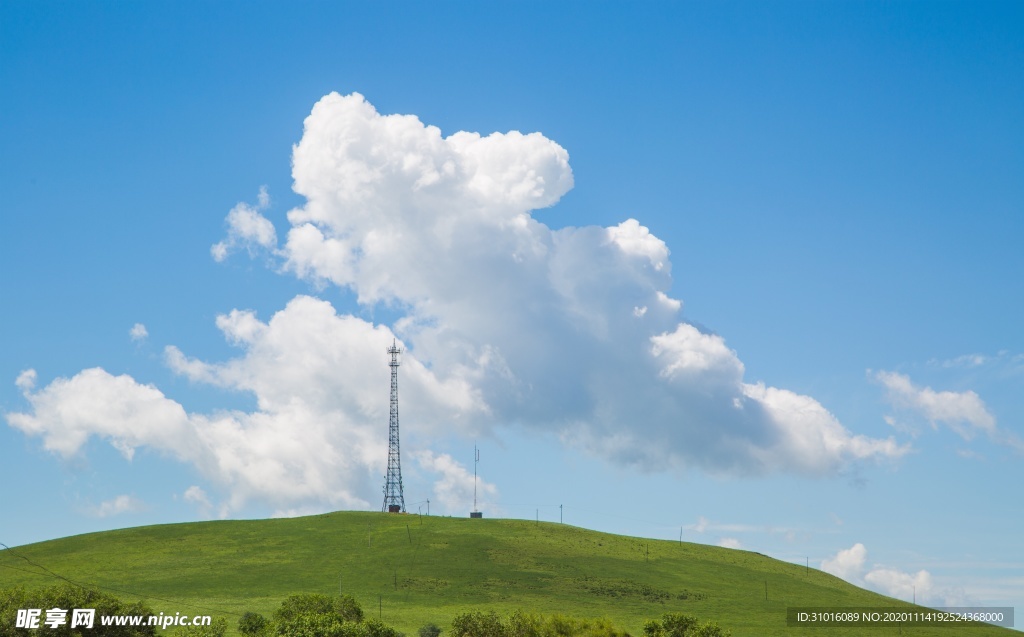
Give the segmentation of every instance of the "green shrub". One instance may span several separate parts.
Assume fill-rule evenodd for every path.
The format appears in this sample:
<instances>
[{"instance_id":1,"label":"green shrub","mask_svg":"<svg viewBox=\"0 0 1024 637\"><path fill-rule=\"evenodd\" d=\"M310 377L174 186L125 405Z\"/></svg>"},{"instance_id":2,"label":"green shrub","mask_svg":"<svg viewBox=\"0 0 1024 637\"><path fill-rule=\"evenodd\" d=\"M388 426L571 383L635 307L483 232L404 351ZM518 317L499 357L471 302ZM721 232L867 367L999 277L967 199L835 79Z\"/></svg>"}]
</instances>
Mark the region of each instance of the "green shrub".
<instances>
[{"instance_id":1,"label":"green shrub","mask_svg":"<svg viewBox=\"0 0 1024 637\"><path fill-rule=\"evenodd\" d=\"M227 620L223 618L219 618L213 620L209 626L187 626L181 628L175 632L177 637L224 637L227 629Z\"/></svg>"},{"instance_id":2,"label":"green shrub","mask_svg":"<svg viewBox=\"0 0 1024 637\"><path fill-rule=\"evenodd\" d=\"M395 629L379 620L371 618L361 625L364 630L365 637L402 637L400 633Z\"/></svg>"},{"instance_id":3,"label":"green shrub","mask_svg":"<svg viewBox=\"0 0 1024 637\"><path fill-rule=\"evenodd\" d=\"M432 623L428 623L421 627L418 632L418 637L439 637L441 630L436 624Z\"/></svg>"},{"instance_id":4,"label":"green shrub","mask_svg":"<svg viewBox=\"0 0 1024 637\"><path fill-rule=\"evenodd\" d=\"M557 614L546 616L515 611L505 621L493 611L487 614L479 612L465 613L453 619L450 637L629 637L627 632L616 629L608 619L589 620Z\"/></svg>"},{"instance_id":5,"label":"green shrub","mask_svg":"<svg viewBox=\"0 0 1024 637\"><path fill-rule=\"evenodd\" d=\"M246 612L240 619L238 625L238 631L243 635L247 637L259 637L263 635L268 631L270 623L263 615L253 612Z\"/></svg>"},{"instance_id":6,"label":"green shrub","mask_svg":"<svg viewBox=\"0 0 1024 637\"><path fill-rule=\"evenodd\" d=\"M696 627L690 634L693 637L731 637L731 632L723 629L715 622L708 621Z\"/></svg>"},{"instance_id":7,"label":"green shrub","mask_svg":"<svg viewBox=\"0 0 1024 637\"><path fill-rule=\"evenodd\" d=\"M517 610L508 617L506 624L506 631L507 637L542 637L542 618L537 615L524 613L522 610Z\"/></svg>"},{"instance_id":8,"label":"green shrub","mask_svg":"<svg viewBox=\"0 0 1024 637\"><path fill-rule=\"evenodd\" d=\"M361 607L354 597L348 594L344 594L335 600L334 607L335 612L345 621L356 623L362 622L364 617L363 611Z\"/></svg>"},{"instance_id":9,"label":"green shrub","mask_svg":"<svg viewBox=\"0 0 1024 637\"><path fill-rule=\"evenodd\" d=\"M686 637L691 634L690 631L697 626L698 621L696 616L679 613L669 613L662 616L662 626L667 637Z\"/></svg>"},{"instance_id":10,"label":"green shrub","mask_svg":"<svg viewBox=\"0 0 1024 637\"><path fill-rule=\"evenodd\" d=\"M577 634L581 637L630 637L627 632L616 628L608 618L600 618L593 620L584 619L582 620L577 620Z\"/></svg>"},{"instance_id":11,"label":"green shrub","mask_svg":"<svg viewBox=\"0 0 1024 637\"><path fill-rule=\"evenodd\" d=\"M287 597L274 613L274 619L279 622L292 620L300 616L317 614L322 615L335 615L335 604L331 597L323 594L294 594Z\"/></svg>"},{"instance_id":12,"label":"green shrub","mask_svg":"<svg viewBox=\"0 0 1024 637\"><path fill-rule=\"evenodd\" d=\"M478 611L458 615L452 620L451 637L506 637L505 627L500 618L494 611L483 613Z\"/></svg>"},{"instance_id":13,"label":"green shrub","mask_svg":"<svg viewBox=\"0 0 1024 637\"><path fill-rule=\"evenodd\" d=\"M101 616L130 615L153 616L153 611L141 602L127 603L111 595L67 584L28 591L22 588L0 590L0 637L34 637L42 631L49 637L144 637L154 637L155 626L103 626L100 621ZM56 628L51 628L40 622L40 629L16 628L17 610L30 608L44 610L41 620L45 620L45 610L55 608L68 610L67 623ZM90 629L82 627L70 628L72 609L96 609L94 627Z\"/></svg>"},{"instance_id":14,"label":"green shrub","mask_svg":"<svg viewBox=\"0 0 1024 637\"><path fill-rule=\"evenodd\" d=\"M350 595L343 595L334 599L324 594L296 594L286 598L274 614L273 633L281 637L399 637L397 631L376 620L363 623L364 614L358 602Z\"/></svg>"},{"instance_id":15,"label":"green shrub","mask_svg":"<svg viewBox=\"0 0 1024 637\"><path fill-rule=\"evenodd\" d=\"M664 629L661 622L654 620L646 620L643 625L644 637L664 637Z\"/></svg>"},{"instance_id":16,"label":"green shrub","mask_svg":"<svg viewBox=\"0 0 1024 637\"><path fill-rule=\"evenodd\" d=\"M663 615L661 621L653 620L646 620L643 627L645 637L730 637L731 633L721 628L717 623L709 621L699 624L696 616L680 613L669 613Z\"/></svg>"},{"instance_id":17,"label":"green shrub","mask_svg":"<svg viewBox=\"0 0 1024 637\"><path fill-rule=\"evenodd\" d=\"M553 637L571 637L581 630L577 622L571 618L561 615L556 614L548 618L545 627L545 633Z\"/></svg>"},{"instance_id":18,"label":"green shrub","mask_svg":"<svg viewBox=\"0 0 1024 637\"><path fill-rule=\"evenodd\" d=\"M366 637L365 631L361 625L343 621L336 613L322 613L310 612L312 613L299 614L292 617L275 622L275 634L284 637Z\"/></svg>"}]
</instances>

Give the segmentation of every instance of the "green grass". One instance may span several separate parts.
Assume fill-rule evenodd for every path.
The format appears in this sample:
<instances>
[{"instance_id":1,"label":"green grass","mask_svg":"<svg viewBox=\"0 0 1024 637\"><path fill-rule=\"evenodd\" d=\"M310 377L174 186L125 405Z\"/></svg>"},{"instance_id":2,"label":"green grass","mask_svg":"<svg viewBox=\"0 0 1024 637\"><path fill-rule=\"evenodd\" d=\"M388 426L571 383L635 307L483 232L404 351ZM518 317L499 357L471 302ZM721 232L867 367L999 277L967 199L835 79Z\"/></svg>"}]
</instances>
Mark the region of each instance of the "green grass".
<instances>
[{"instance_id":1,"label":"green grass","mask_svg":"<svg viewBox=\"0 0 1024 637\"><path fill-rule=\"evenodd\" d=\"M565 525L516 520L429 517L362 512L343 512L300 518L247 521L222 521L141 527L65 538L15 548L13 552L0 552L0 586L49 586L57 581L18 555L72 580L112 589L125 599L142 599L157 611L225 616L233 628L242 612L253 610L268 616L286 595L299 592L350 593L359 600L368 616L378 616L413 637L420 626L431 621L446 629L453 615L470 610L527 611L607 618L637 636L644 620L670 612L685 612L718 622L736 637L782 635L899 635L897 628L806 629L785 627L786 609L791 606L911 606L858 588L828 574L749 552L697 544L616 536ZM902 628L902 635L957 637L964 635L1013 635L1008 629L959 627L955 629Z\"/></svg>"}]
</instances>

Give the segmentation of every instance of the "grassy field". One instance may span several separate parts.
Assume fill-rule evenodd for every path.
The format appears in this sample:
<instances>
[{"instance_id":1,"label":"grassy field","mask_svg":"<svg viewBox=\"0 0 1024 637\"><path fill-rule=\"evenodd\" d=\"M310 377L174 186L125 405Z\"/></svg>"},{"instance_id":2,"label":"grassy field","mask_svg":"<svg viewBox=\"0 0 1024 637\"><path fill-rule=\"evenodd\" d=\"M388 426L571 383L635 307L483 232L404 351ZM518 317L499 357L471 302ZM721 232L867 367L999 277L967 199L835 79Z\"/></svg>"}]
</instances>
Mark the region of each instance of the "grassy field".
<instances>
[{"instance_id":1,"label":"grassy field","mask_svg":"<svg viewBox=\"0 0 1024 637\"><path fill-rule=\"evenodd\" d=\"M1014 635L1013 631L988 627L943 629L914 628L873 628L815 629L786 627L786 608L792 606L908 606L900 602L854 587L821 571L778 561L756 553L697 544L610 535L561 524L513 520L450 518L358 512L341 512L300 518L247 521L223 521L152 526L77 536L18 547L12 552L0 552L0 586L46 586L59 582L43 568L77 582L104 587L127 599L143 599L156 611L224 616L233 628L242 612L253 609L268 616L286 595L299 592L350 593L358 599L369 616L379 616L412 637L421 625L431 621L445 628L454 614L469 610L523 610L608 618L634 635L642 635L642 621L670 612L685 612L718 622L736 637L783 635L901 635L956 637L963 635Z\"/></svg>"}]
</instances>

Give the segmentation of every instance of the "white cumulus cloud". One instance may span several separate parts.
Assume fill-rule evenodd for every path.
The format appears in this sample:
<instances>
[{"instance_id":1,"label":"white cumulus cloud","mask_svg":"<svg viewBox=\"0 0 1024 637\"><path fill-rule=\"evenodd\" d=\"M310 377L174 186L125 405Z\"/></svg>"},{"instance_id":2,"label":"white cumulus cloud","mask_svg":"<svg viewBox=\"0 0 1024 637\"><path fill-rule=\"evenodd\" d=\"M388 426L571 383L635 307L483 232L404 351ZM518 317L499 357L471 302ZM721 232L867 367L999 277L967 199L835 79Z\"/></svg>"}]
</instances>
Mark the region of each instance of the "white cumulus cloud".
<instances>
[{"instance_id":1,"label":"white cumulus cloud","mask_svg":"<svg viewBox=\"0 0 1024 637\"><path fill-rule=\"evenodd\" d=\"M670 265L668 261L669 251L665 243L652 234L648 228L640 225L636 219L629 219L616 226L607 228L608 239L615 244L625 253L646 258L655 271L661 271Z\"/></svg>"},{"instance_id":2,"label":"white cumulus cloud","mask_svg":"<svg viewBox=\"0 0 1024 637\"><path fill-rule=\"evenodd\" d=\"M742 549L742 543L736 538L724 537L719 540L718 545L721 547L733 549Z\"/></svg>"},{"instance_id":3,"label":"white cumulus cloud","mask_svg":"<svg viewBox=\"0 0 1024 637\"><path fill-rule=\"evenodd\" d=\"M219 364L190 359L173 345L166 352L171 369L197 382L255 394L257 410L193 414L155 388L98 368L83 371L70 378L59 378L38 391L23 383L32 412L7 414L8 423L26 433L41 437L44 447L66 458L78 454L91 435L106 440L130 460L137 448L146 447L193 465L227 496L219 508L222 516L250 501L264 502L279 512L347 507L364 508L375 502L386 467L389 370L384 352L395 336L387 329L350 316L339 316L328 302L301 295L263 324L250 312L235 312L217 319L226 339L243 349L242 356ZM404 358L400 367L403 407L419 417L409 419L402 432L414 439L442 427L466 426L466 419L482 409L476 394L460 379L440 379L411 355ZM201 505L210 501L198 487L185 492L185 500Z\"/></svg>"},{"instance_id":4,"label":"white cumulus cloud","mask_svg":"<svg viewBox=\"0 0 1024 637\"><path fill-rule=\"evenodd\" d=\"M869 588L895 598L912 601L917 600L923 603L933 600L935 593L931 575L927 570L920 570L914 574L891 568L876 568L864 574L864 580Z\"/></svg>"},{"instance_id":5,"label":"white cumulus cloud","mask_svg":"<svg viewBox=\"0 0 1024 637\"><path fill-rule=\"evenodd\" d=\"M428 450L422 450L411 453L420 467L440 477L433 484L434 502L441 504L441 510L463 515L472 509L474 498L474 475L448 454L437 454ZM483 510L493 509L493 503L499 494L496 485L487 482L477 475L475 486L478 509Z\"/></svg>"},{"instance_id":6,"label":"white cumulus cloud","mask_svg":"<svg viewBox=\"0 0 1024 637\"><path fill-rule=\"evenodd\" d=\"M851 548L839 550L835 556L822 561L821 566L822 570L854 584L862 585L867 554L866 547L861 543L856 543Z\"/></svg>"},{"instance_id":7,"label":"white cumulus cloud","mask_svg":"<svg viewBox=\"0 0 1024 637\"><path fill-rule=\"evenodd\" d=\"M135 448L141 445L154 445L179 458L191 457L195 442L195 432L184 409L153 386L140 384L127 375L114 376L99 367L81 371L72 378L58 378L42 389L33 392L32 387L23 385L22 389L32 408L32 413L10 413L6 415L9 424L29 435L40 436L46 449L67 458L78 452L91 435L108 439L127 459L131 459Z\"/></svg>"},{"instance_id":8,"label":"white cumulus cloud","mask_svg":"<svg viewBox=\"0 0 1024 637\"><path fill-rule=\"evenodd\" d=\"M270 206L270 198L265 185L258 192L258 204L254 207L245 203L239 203L230 211L226 219L229 236L211 247L211 254L215 261L224 261L230 253L240 247L246 248L251 256L258 249L273 250L277 244L276 232L272 223L261 214Z\"/></svg>"},{"instance_id":9,"label":"white cumulus cloud","mask_svg":"<svg viewBox=\"0 0 1024 637\"><path fill-rule=\"evenodd\" d=\"M197 485L192 485L181 495L184 501L195 505L203 517L210 517L212 511L214 506L205 490ZM221 506L220 517L227 518L230 512L229 506Z\"/></svg>"},{"instance_id":10,"label":"white cumulus cloud","mask_svg":"<svg viewBox=\"0 0 1024 637\"><path fill-rule=\"evenodd\" d=\"M240 249L271 256L273 267L316 284L350 289L364 309L383 307L398 318L388 326L337 313L328 302L299 295L266 322L244 308L218 316L217 326L241 354L227 361L206 361L172 345L164 350L168 367L193 381L254 395L258 407L250 412L191 413L156 388L95 368L35 389L35 376L18 377L31 409L6 415L8 422L61 455L77 454L90 435L106 439L129 458L138 447L148 447L195 466L226 498L229 509L257 499L285 512L328 506L375 506L386 461L387 372L382 353L396 336L408 348L401 370L403 420L403 433L427 442L434 434L485 434L510 426L545 432L615 462L649 471L694 467L717 473L752 475L784 471L816 476L838 473L852 462L897 458L907 450L892 439L874 439L852 433L816 399L745 378L745 366L724 339L681 319L682 301L671 296L672 266L668 246L636 218L608 227L548 227L534 212L555 205L574 184L567 151L540 133L443 133L410 115L382 115L360 95L331 94L314 105L292 157L294 190L305 202L288 212L284 244L263 212L271 201L262 188L256 206L240 203L226 215L227 236L210 250L217 261ZM444 456L430 456L428 464L441 471ZM453 500L458 490L438 487Z\"/></svg>"},{"instance_id":11,"label":"white cumulus cloud","mask_svg":"<svg viewBox=\"0 0 1024 637\"><path fill-rule=\"evenodd\" d=\"M945 425L969 442L980 432L996 443L1010 448L1024 455L1024 440L1011 431L998 427L996 419L977 393L973 391L940 391L914 384L907 375L888 371L875 372L873 378L885 387L888 401L895 408L905 413L926 419L932 426ZM890 416L886 416L886 422L904 427ZM971 457L980 458L978 454L972 452Z\"/></svg>"},{"instance_id":12,"label":"white cumulus cloud","mask_svg":"<svg viewBox=\"0 0 1024 637\"><path fill-rule=\"evenodd\" d=\"M840 550L833 556L822 561L821 566L822 570L856 585L905 601L915 601L920 604L936 606L952 606L965 603L971 599L961 588L940 586L935 583L930 572L923 569L911 573L891 566L876 564L868 564L866 547L861 543L856 543L850 548Z\"/></svg>"},{"instance_id":13,"label":"white cumulus cloud","mask_svg":"<svg viewBox=\"0 0 1024 637\"><path fill-rule=\"evenodd\" d=\"M671 270L668 246L634 218L611 227L570 227L554 230L534 217L533 211L554 205L574 184L566 150L540 134L496 133L486 136L462 132L447 136L411 115L381 115L360 95L330 94L315 105L292 157L295 189L307 202L287 214L291 225L282 251L284 268L307 280L350 288L364 305L386 302L404 313L394 327L432 369L454 372L473 386L490 412L489 425L515 424L557 431L562 438L618 461L654 469L698 465L713 471L754 474L785 469L817 475L838 471L852 460L898 457L907 450L893 442L854 435L813 398L744 381L744 365L723 339L680 320L681 301L670 296Z\"/></svg>"},{"instance_id":14,"label":"white cumulus cloud","mask_svg":"<svg viewBox=\"0 0 1024 637\"><path fill-rule=\"evenodd\" d=\"M196 485L191 485L183 494L183 499L187 502L193 503L206 508L210 507L211 504L205 491L200 487Z\"/></svg>"},{"instance_id":15,"label":"white cumulus cloud","mask_svg":"<svg viewBox=\"0 0 1024 637\"><path fill-rule=\"evenodd\" d=\"M33 369L29 369L21 372L16 379L15 385L24 392L30 391L34 388L37 380L37 372Z\"/></svg>"},{"instance_id":16,"label":"white cumulus cloud","mask_svg":"<svg viewBox=\"0 0 1024 637\"><path fill-rule=\"evenodd\" d=\"M916 386L907 375L885 371L878 371L874 377L887 389L888 399L894 406L915 412L923 416L933 423L946 424L966 439L970 439L977 430L992 434L996 427L995 417L989 412L981 398L973 391L960 392L944 391L936 391L929 387Z\"/></svg>"},{"instance_id":17,"label":"white cumulus cloud","mask_svg":"<svg viewBox=\"0 0 1024 637\"><path fill-rule=\"evenodd\" d=\"M132 341L139 342L144 340L149 336L148 331L144 324L140 323L135 323L129 331L129 335Z\"/></svg>"}]
</instances>

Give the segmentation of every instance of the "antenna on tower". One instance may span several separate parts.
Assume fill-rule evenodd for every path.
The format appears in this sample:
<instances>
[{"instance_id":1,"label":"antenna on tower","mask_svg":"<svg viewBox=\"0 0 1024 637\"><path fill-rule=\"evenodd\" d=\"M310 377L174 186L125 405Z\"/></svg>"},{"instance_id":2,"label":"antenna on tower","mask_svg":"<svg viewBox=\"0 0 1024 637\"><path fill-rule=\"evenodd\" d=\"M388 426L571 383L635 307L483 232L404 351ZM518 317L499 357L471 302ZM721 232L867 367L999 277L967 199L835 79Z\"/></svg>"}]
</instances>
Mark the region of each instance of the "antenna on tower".
<instances>
[{"instance_id":1,"label":"antenna on tower","mask_svg":"<svg viewBox=\"0 0 1024 637\"><path fill-rule=\"evenodd\" d=\"M393 345L386 350L390 357L391 378L388 461L386 480L384 487L384 499L382 511L393 513L405 513L405 507L400 462L398 395L397 373L400 363L398 358L402 351L393 339Z\"/></svg>"},{"instance_id":2,"label":"antenna on tower","mask_svg":"<svg viewBox=\"0 0 1024 637\"><path fill-rule=\"evenodd\" d=\"M477 506L477 467L479 460L479 451L476 445L474 445L474 508L470 515L471 518L482 518L482 512L478 511Z\"/></svg>"}]
</instances>

